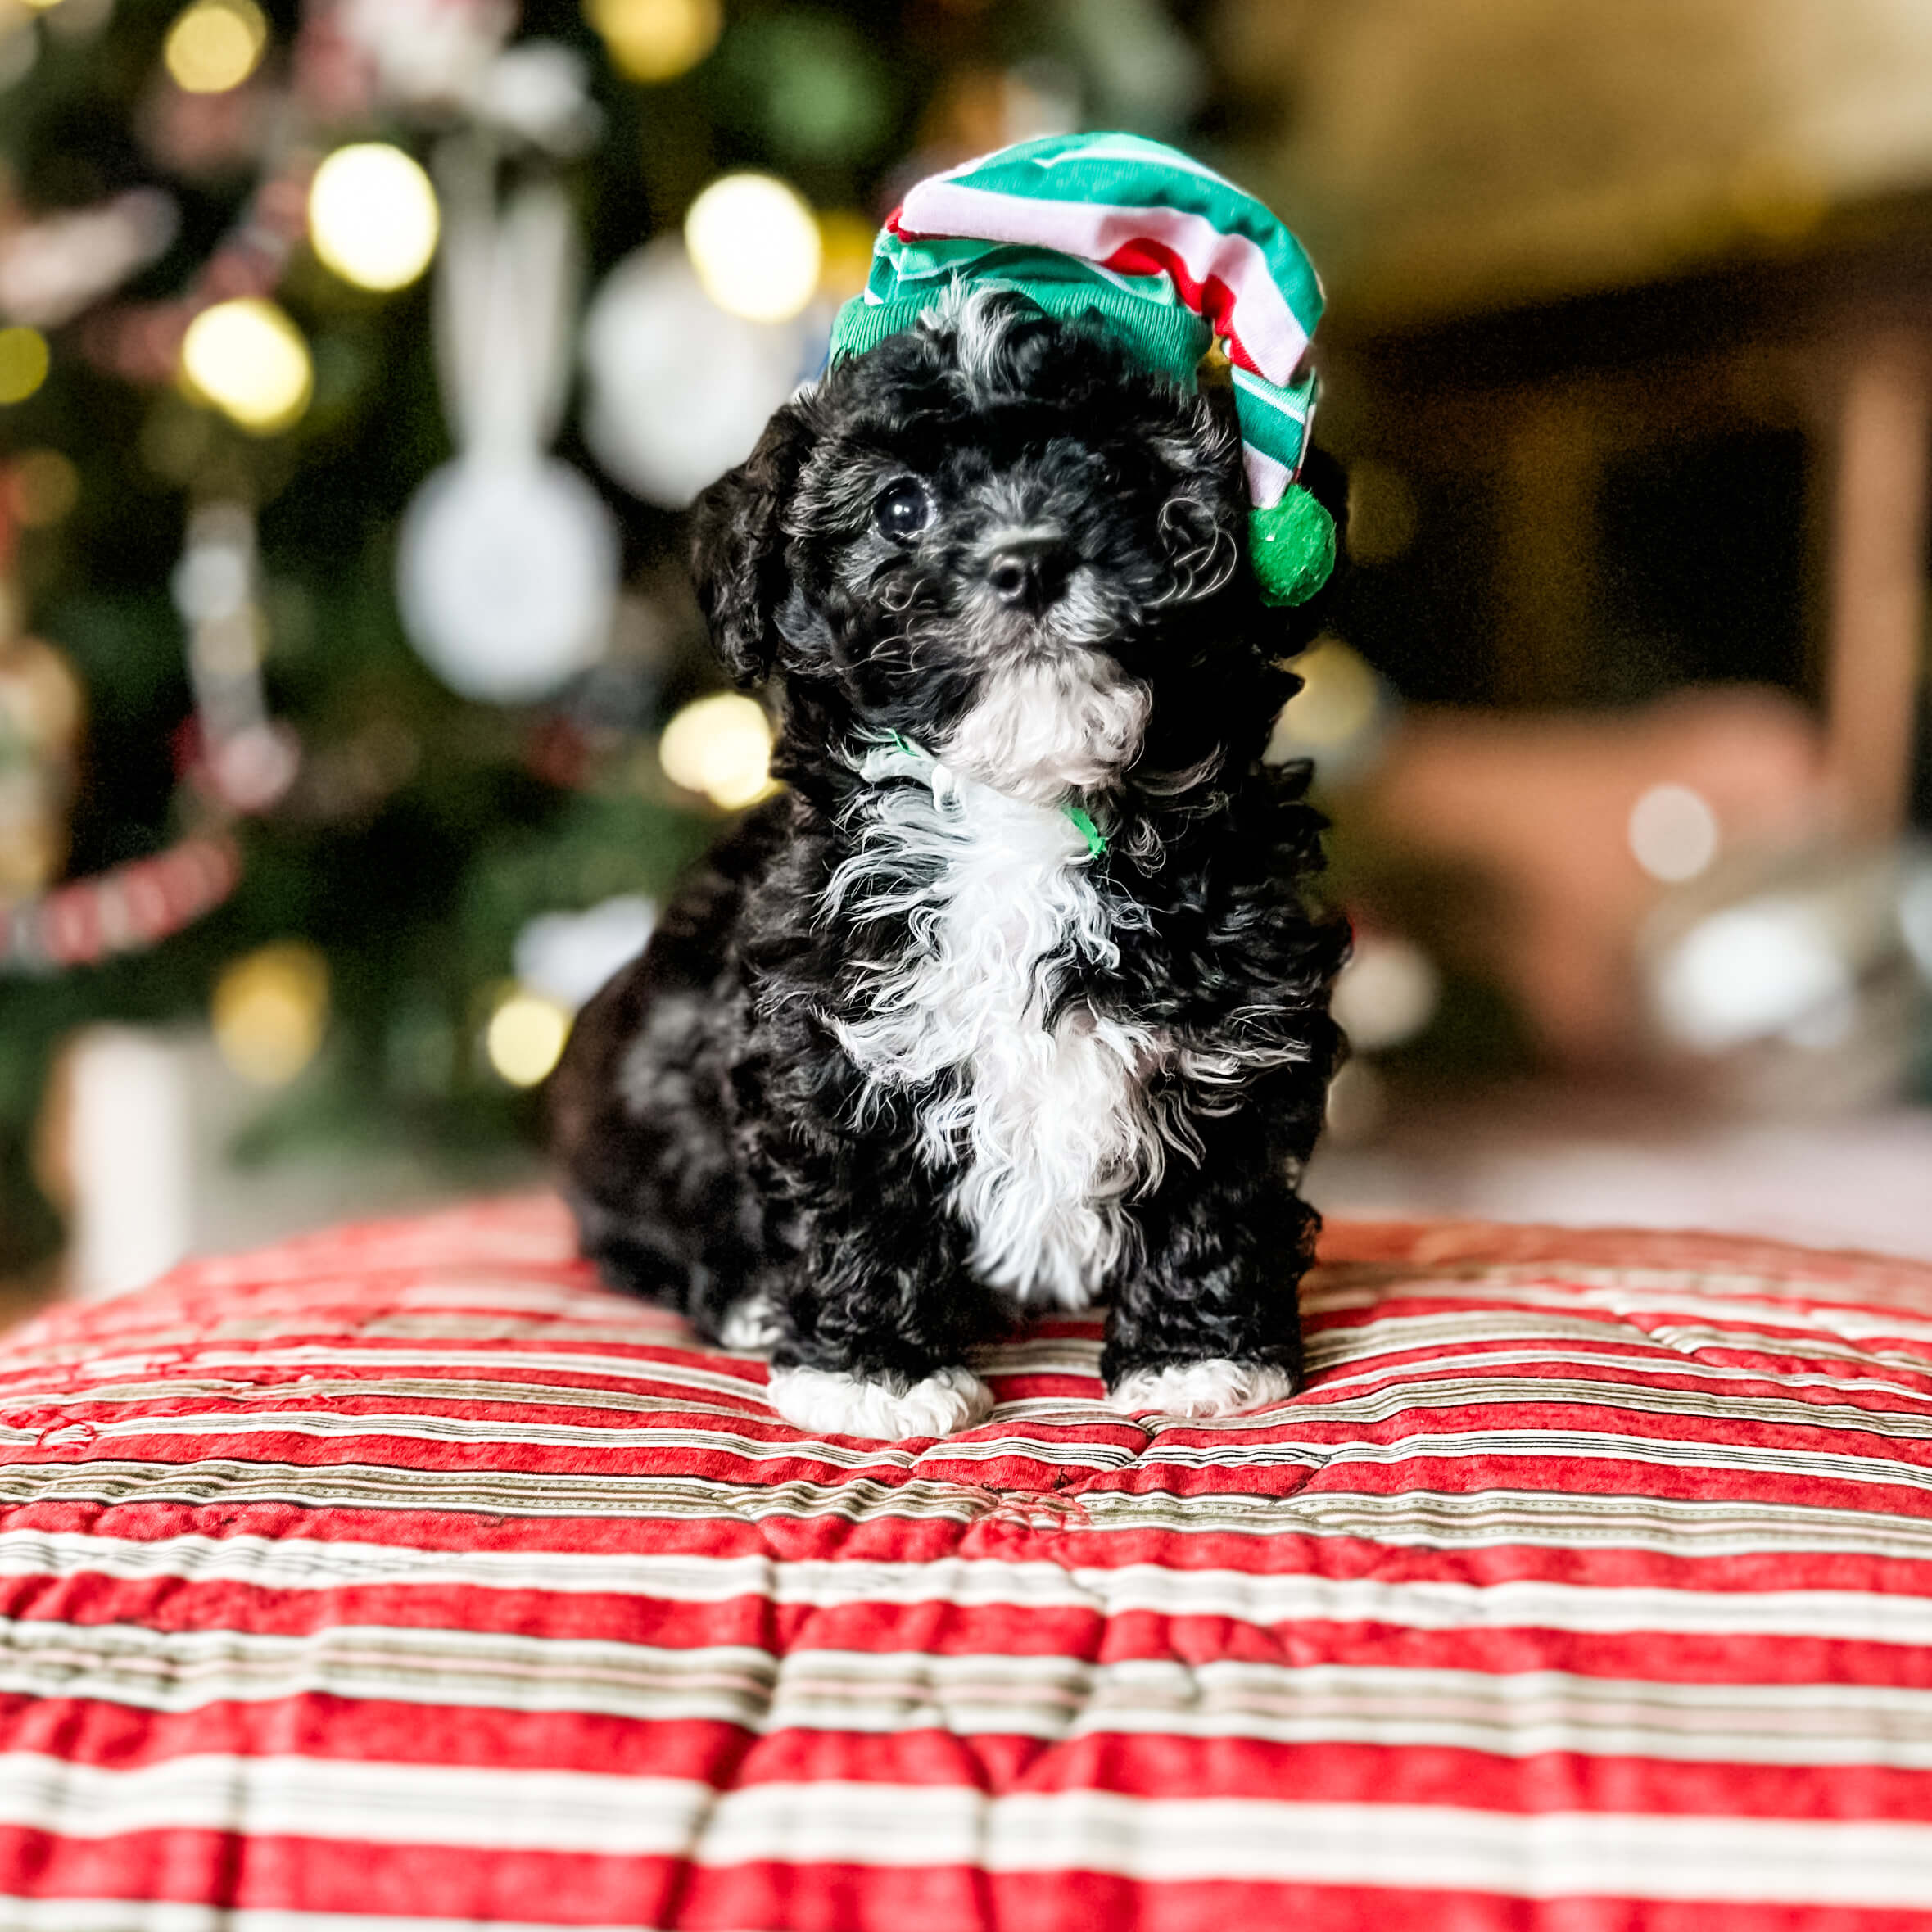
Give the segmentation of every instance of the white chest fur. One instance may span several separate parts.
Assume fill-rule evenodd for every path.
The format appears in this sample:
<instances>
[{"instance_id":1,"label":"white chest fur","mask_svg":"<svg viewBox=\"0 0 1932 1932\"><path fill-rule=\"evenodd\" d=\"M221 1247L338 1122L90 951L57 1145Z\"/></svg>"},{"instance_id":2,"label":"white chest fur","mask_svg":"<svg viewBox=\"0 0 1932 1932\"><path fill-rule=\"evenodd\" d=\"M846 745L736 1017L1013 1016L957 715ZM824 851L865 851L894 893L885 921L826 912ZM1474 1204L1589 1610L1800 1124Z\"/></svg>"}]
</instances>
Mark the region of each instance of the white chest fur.
<instances>
[{"instance_id":1,"label":"white chest fur","mask_svg":"<svg viewBox=\"0 0 1932 1932\"><path fill-rule=\"evenodd\" d=\"M1106 906L1093 885L1084 835L1058 808L1018 800L939 768L937 783L880 785L863 797L854 826L859 848L835 876L828 897L857 899L851 911L907 916L911 944L865 988L860 1011L838 1027L844 1046L878 1089L916 1086L955 1071L920 1115L920 1156L935 1170L953 1173L948 1200L971 1236L971 1264L982 1281L1017 1300L1084 1307L1122 1256L1131 1233L1124 1204L1131 1191L1158 1169L1162 1148L1144 1093L1158 1045L1149 1029L1101 1017L1077 1004L1047 1025L1056 983L1079 960L1109 964L1118 954ZM866 776L934 776L930 762L887 749L867 758Z\"/></svg>"}]
</instances>

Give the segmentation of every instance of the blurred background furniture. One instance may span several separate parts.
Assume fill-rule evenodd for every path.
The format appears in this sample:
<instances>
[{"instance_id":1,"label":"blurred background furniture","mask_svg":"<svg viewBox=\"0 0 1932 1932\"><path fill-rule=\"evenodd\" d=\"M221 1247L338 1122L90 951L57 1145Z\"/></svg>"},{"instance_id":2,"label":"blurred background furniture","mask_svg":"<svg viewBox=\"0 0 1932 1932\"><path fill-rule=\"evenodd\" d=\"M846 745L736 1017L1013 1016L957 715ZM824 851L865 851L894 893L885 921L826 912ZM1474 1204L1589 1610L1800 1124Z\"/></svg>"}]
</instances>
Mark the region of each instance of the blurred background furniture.
<instances>
[{"instance_id":1,"label":"blurred background furniture","mask_svg":"<svg viewBox=\"0 0 1932 1932\"><path fill-rule=\"evenodd\" d=\"M1334 815L1333 888L1363 936L1342 1001L1355 1044L1316 1186L1330 1204L1726 1222L1927 1248L1932 1205L1897 1182L1921 1145L1932 958L1925 650L1928 344L1932 320L1932 28L1908 0L1645 0L1584 20L1551 0L0 0L0 1274L22 1296L134 1279L175 1256L532 1175L533 1096L580 999L648 934L653 903L694 851L767 785L764 713L717 683L681 573L679 512L816 362L878 219L915 174L1031 132L1119 124L1181 142L1267 195L1308 239L1328 283L1319 440L1351 467L1350 576L1275 750L1312 758Z\"/></svg>"}]
</instances>

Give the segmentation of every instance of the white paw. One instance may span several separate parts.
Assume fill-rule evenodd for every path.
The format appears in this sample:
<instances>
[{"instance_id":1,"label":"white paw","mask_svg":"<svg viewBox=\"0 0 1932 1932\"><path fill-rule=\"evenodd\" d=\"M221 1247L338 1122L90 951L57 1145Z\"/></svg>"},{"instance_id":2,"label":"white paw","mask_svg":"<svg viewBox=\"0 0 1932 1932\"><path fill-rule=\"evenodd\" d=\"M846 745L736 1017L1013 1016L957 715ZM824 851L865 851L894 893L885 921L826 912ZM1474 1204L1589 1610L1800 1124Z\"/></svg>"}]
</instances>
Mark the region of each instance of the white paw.
<instances>
[{"instance_id":1,"label":"white paw","mask_svg":"<svg viewBox=\"0 0 1932 1932\"><path fill-rule=\"evenodd\" d=\"M944 1436L980 1421L993 1405L993 1396L986 1385L965 1368L941 1369L901 1393L889 1385L839 1373L804 1368L773 1369L769 1377L768 1400L780 1415L796 1427L817 1434L837 1434L892 1441Z\"/></svg>"},{"instance_id":2,"label":"white paw","mask_svg":"<svg viewBox=\"0 0 1932 1932\"><path fill-rule=\"evenodd\" d=\"M780 1338L780 1327L776 1304L767 1296L753 1295L740 1301L731 1308L719 1328L718 1339L723 1347L736 1351L758 1351L770 1348Z\"/></svg>"},{"instance_id":3,"label":"white paw","mask_svg":"<svg viewBox=\"0 0 1932 1932\"><path fill-rule=\"evenodd\" d=\"M1222 1358L1211 1358L1131 1372L1108 1391L1111 1405L1129 1413L1157 1412L1199 1419L1216 1418L1285 1400L1295 1393L1296 1382L1288 1370L1273 1364Z\"/></svg>"}]
</instances>

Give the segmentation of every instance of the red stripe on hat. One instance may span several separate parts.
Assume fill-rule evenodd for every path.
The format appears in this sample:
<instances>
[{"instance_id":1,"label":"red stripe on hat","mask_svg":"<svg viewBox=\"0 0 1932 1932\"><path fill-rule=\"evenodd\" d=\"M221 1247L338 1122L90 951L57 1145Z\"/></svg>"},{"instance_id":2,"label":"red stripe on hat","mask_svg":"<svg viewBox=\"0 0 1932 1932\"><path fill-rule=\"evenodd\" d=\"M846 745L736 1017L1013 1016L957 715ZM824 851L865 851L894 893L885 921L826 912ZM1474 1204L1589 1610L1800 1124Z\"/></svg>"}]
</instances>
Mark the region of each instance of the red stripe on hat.
<instances>
[{"instance_id":1,"label":"red stripe on hat","mask_svg":"<svg viewBox=\"0 0 1932 1932\"><path fill-rule=\"evenodd\" d=\"M1116 272L1138 274L1166 274L1171 278L1186 306L1201 315L1218 336L1225 339L1232 360L1265 380L1265 375L1241 340L1234 319L1237 301L1235 292L1218 276L1196 279L1177 250L1148 236L1140 236L1115 250L1097 264ZM884 227L902 240L982 239L996 242L999 238L951 237L935 230L912 229L903 225L903 204L885 218Z\"/></svg>"},{"instance_id":2,"label":"red stripe on hat","mask_svg":"<svg viewBox=\"0 0 1932 1932\"><path fill-rule=\"evenodd\" d=\"M1196 280L1179 252L1152 237L1140 237L1114 251L1101 265L1118 272L1144 274L1165 272L1188 305L1201 314L1217 335L1226 342L1229 359L1259 378L1267 378L1241 340L1235 320L1237 302L1235 292L1217 276Z\"/></svg>"}]
</instances>

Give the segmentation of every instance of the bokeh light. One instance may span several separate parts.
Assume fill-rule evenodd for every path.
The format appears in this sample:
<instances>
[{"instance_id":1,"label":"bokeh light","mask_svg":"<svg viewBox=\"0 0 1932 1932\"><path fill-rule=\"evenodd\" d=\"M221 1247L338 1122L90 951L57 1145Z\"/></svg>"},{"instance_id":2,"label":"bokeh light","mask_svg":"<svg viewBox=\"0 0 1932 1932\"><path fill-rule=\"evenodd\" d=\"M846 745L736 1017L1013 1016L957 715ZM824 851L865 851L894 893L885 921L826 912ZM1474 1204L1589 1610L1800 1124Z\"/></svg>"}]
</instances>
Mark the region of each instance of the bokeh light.
<instances>
[{"instance_id":1,"label":"bokeh light","mask_svg":"<svg viewBox=\"0 0 1932 1932\"><path fill-rule=\"evenodd\" d=\"M48 372L50 359L47 340L36 330L22 325L0 328L0 405L20 402L39 389Z\"/></svg>"},{"instance_id":2,"label":"bokeh light","mask_svg":"<svg viewBox=\"0 0 1932 1932\"><path fill-rule=\"evenodd\" d=\"M664 82L687 71L709 52L717 40L722 22L720 0L586 0L586 16L604 41L613 65L629 79L646 83Z\"/></svg>"},{"instance_id":3,"label":"bokeh light","mask_svg":"<svg viewBox=\"0 0 1932 1932\"><path fill-rule=\"evenodd\" d=\"M771 727L765 712L753 699L736 693L721 693L692 701L676 714L664 731L659 746L659 760L667 776L685 789L704 794L724 810L737 809L754 802L770 788Z\"/></svg>"},{"instance_id":4,"label":"bokeh light","mask_svg":"<svg viewBox=\"0 0 1932 1932\"><path fill-rule=\"evenodd\" d=\"M1818 909L1796 900L1771 896L1716 912L1694 926L1661 960L1655 984L1658 1009L1666 1029L1675 1039L1704 1052L1719 1052L1787 1030L1844 1001L1853 991L1852 970Z\"/></svg>"},{"instance_id":5,"label":"bokeh light","mask_svg":"<svg viewBox=\"0 0 1932 1932\"><path fill-rule=\"evenodd\" d=\"M1344 744L1374 720L1378 704L1378 690L1373 671L1353 649L1337 638L1325 638L1295 661L1293 667L1303 680L1303 688L1285 705L1280 724L1298 745L1325 749Z\"/></svg>"},{"instance_id":6,"label":"bokeh light","mask_svg":"<svg viewBox=\"0 0 1932 1932\"><path fill-rule=\"evenodd\" d=\"M495 1008L485 1033L485 1048L491 1066L504 1080L518 1087L534 1086L549 1075L561 1055L571 1027L568 1010L553 999L518 987L506 993Z\"/></svg>"},{"instance_id":7,"label":"bokeh light","mask_svg":"<svg viewBox=\"0 0 1932 1932\"><path fill-rule=\"evenodd\" d=\"M866 26L849 16L853 10L797 5L744 9L719 55L717 79L721 106L733 125L786 165L849 167L876 154L890 135L896 115L897 90L890 64L882 60Z\"/></svg>"},{"instance_id":8,"label":"bokeh light","mask_svg":"<svg viewBox=\"0 0 1932 1932\"><path fill-rule=\"evenodd\" d=\"M294 324L281 309L266 300L248 297L217 304L197 315L187 331L182 347L182 371L193 394L219 408L251 434L271 434L291 426L305 409L314 387L312 364L305 342Z\"/></svg>"},{"instance_id":9,"label":"bokeh light","mask_svg":"<svg viewBox=\"0 0 1932 1932\"><path fill-rule=\"evenodd\" d=\"M1932 982L1932 861L1921 857L1911 870L1899 897L1898 916L1903 938L1922 976Z\"/></svg>"},{"instance_id":10,"label":"bokeh light","mask_svg":"<svg viewBox=\"0 0 1932 1932\"><path fill-rule=\"evenodd\" d=\"M210 1007L213 1032L221 1056L235 1072L254 1084L280 1087L293 1079L311 1061L324 1037L328 1005L328 971L320 950L303 941L288 941L263 947L230 965L218 980Z\"/></svg>"},{"instance_id":11,"label":"bokeh light","mask_svg":"<svg viewBox=\"0 0 1932 1932\"><path fill-rule=\"evenodd\" d=\"M821 247L819 228L810 208L786 183L768 174L742 173L724 176L711 183L694 201L685 220L685 239L692 264L708 296L721 308L752 320L777 323L797 315L812 298L819 282Z\"/></svg>"},{"instance_id":12,"label":"bokeh light","mask_svg":"<svg viewBox=\"0 0 1932 1932\"><path fill-rule=\"evenodd\" d=\"M821 245L820 296L824 299L839 303L862 292L869 276L877 228L869 216L853 209L835 209L821 212L817 217Z\"/></svg>"},{"instance_id":13,"label":"bokeh light","mask_svg":"<svg viewBox=\"0 0 1932 1932\"><path fill-rule=\"evenodd\" d=\"M1343 782L1371 762L1384 735L1390 711L1377 674L1355 651L1338 638L1326 636L1293 661L1293 669L1303 681L1303 688L1284 705L1274 722L1264 756L1265 762L1277 765L1299 759L1313 759L1325 782Z\"/></svg>"},{"instance_id":14,"label":"bokeh light","mask_svg":"<svg viewBox=\"0 0 1932 1932\"><path fill-rule=\"evenodd\" d=\"M1719 825L1710 806L1700 794L1682 784L1664 783L1649 787L1636 801L1628 820L1627 834L1631 852L1644 871L1661 881L1677 884L1695 877L1709 867L1720 846Z\"/></svg>"},{"instance_id":15,"label":"bokeh light","mask_svg":"<svg viewBox=\"0 0 1932 1932\"><path fill-rule=\"evenodd\" d=\"M13 463L6 492L9 508L18 523L30 528L47 527L62 521L75 508L79 495L79 477L75 464L62 453L48 448L25 450Z\"/></svg>"},{"instance_id":16,"label":"bokeh light","mask_svg":"<svg viewBox=\"0 0 1932 1932\"><path fill-rule=\"evenodd\" d=\"M1333 985L1332 1013L1356 1049L1367 1052L1380 1052L1404 1044L1423 1031L1435 1015L1441 993L1440 975L1427 953L1399 934L1360 933L1351 959Z\"/></svg>"},{"instance_id":17,"label":"bokeh light","mask_svg":"<svg viewBox=\"0 0 1932 1932\"><path fill-rule=\"evenodd\" d=\"M1345 541L1349 556L1356 563L1373 566L1387 564L1406 552L1416 534L1418 510L1410 484L1400 471L1388 464L1367 459L1350 465Z\"/></svg>"},{"instance_id":18,"label":"bokeh light","mask_svg":"<svg viewBox=\"0 0 1932 1932\"><path fill-rule=\"evenodd\" d=\"M269 40L269 25L255 0L196 0L174 20L164 44L163 59L171 77L184 92L215 94L231 89L249 77L258 63Z\"/></svg>"},{"instance_id":19,"label":"bokeh light","mask_svg":"<svg viewBox=\"0 0 1932 1932\"><path fill-rule=\"evenodd\" d=\"M311 185L308 205L310 235L317 256L334 272L358 287L384 292L401 288L421 276L435 251L441 224L437 196L428 174L411 156L387 143L362 143L337 149L320 164Z\"/></svg>"}]
</instances>

